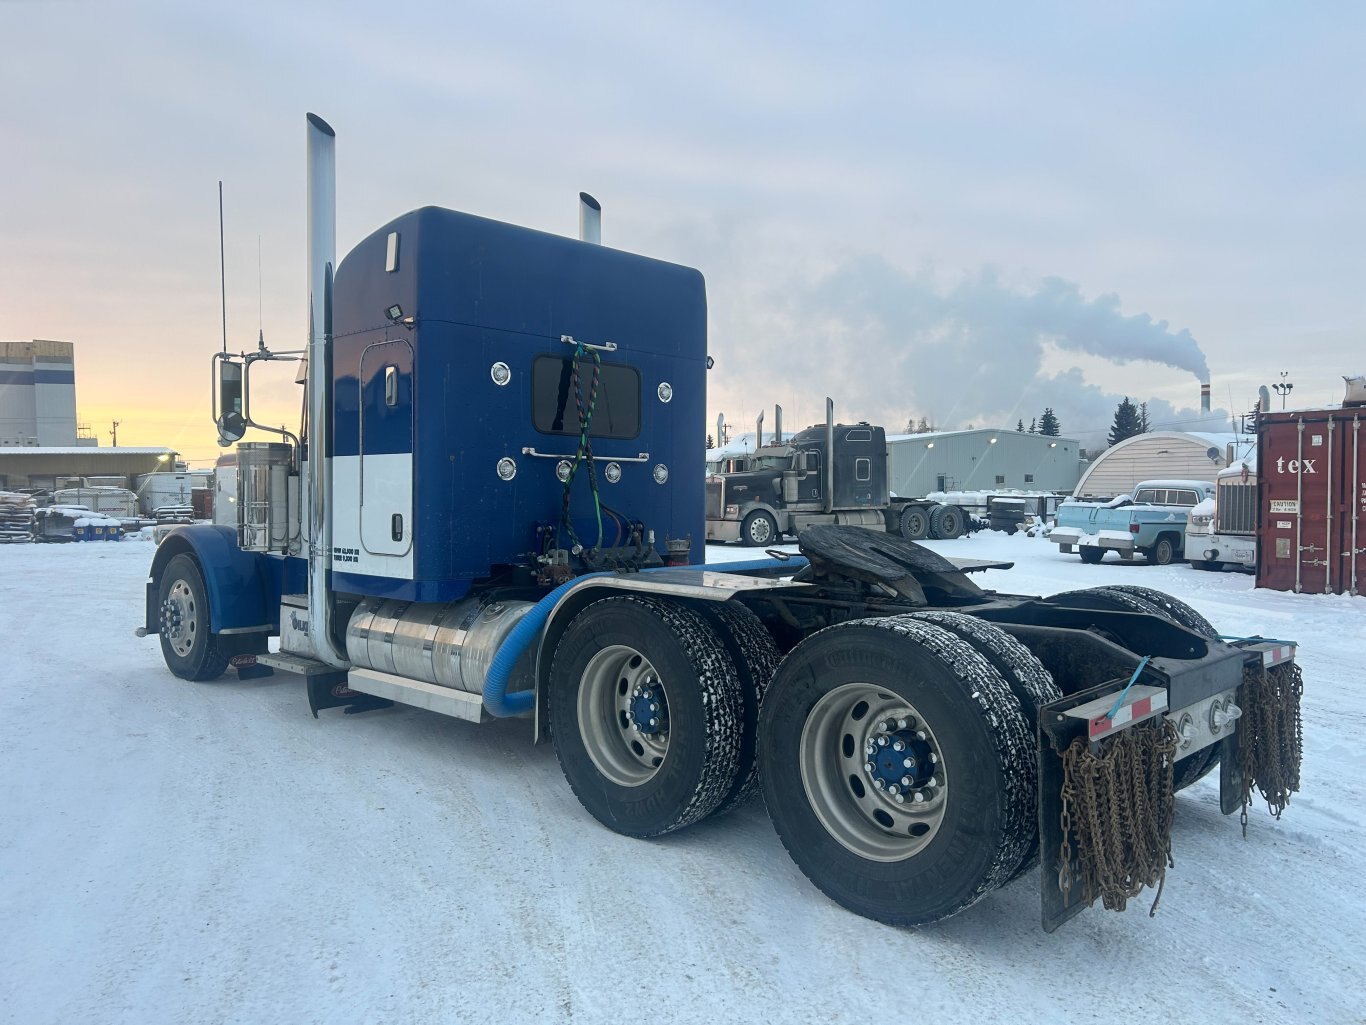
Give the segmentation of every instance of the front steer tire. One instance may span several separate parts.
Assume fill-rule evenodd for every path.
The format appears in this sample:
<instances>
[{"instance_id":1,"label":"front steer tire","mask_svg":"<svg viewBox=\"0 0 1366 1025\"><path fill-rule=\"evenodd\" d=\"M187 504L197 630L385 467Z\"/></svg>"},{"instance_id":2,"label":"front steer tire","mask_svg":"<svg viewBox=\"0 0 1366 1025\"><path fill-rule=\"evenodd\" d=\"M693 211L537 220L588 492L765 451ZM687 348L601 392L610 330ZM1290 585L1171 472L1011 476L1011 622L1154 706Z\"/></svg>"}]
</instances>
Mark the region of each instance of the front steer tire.
<instances>
[{"instance_id":1,"label":"front steer tire","mask_svg":"<svg viewBox=\"0 0 1366 1025\"><path fill-rule=\"evenodd\" d=\"M742 522L740 534L742 543L749 547L765 547L775 543L781 538L774 516L763 510L755 510L747 515Z\"/></svg>"},{"instance_id":2,"label":"front steer tire","mask_svg":"<svg viewBox=\"0 0 1366 1025\"><path fill-rule=\"evenodd\" d=\"M163 656L167 666L176 677L202 683L223 676L229 662L228 656L220 652L216 635L211 632L211 609L206 585L198 563L190 554L182 553L172 558L164 568L157 584L158 632Z\"/></svg>"},{"instance_id":3,"label":"front steer tire","mask_svg":"<svg viewBox=\"0 0 1366 1025\"><path fill-rule=\"evenodd\" d=\"M740 759L743 733L741 685L733 661L711 625L696 613L674 602L639 596L613 596L586 606L570 623L554 652L548 690L549 722L556 755L573 792L589 813L617 833L640 838L658 836L691 825L713 813L733 791ZM636 686L653 693L654 699L633 705Z\"/></svg>"},{"instance_id":4,"label":"front steer tire","mask_svg":"<svg viewBox=\"0 0 1366 1025\"><path fill-rule=\"evenodd\" d=\"M760 773L766 805L780 839L802 872L832 900L857 914L898 927L926 925L961 911L1009 879L1028 852L1036 829L1034 732L1005 680L974 647L945 629L910 615L843 623L813 634L788 654L773 682L760 718ZM915 767L911 794L932 792L923 803L895 803L889 789L865 781L885 778L890 768L866 753L889 722L903 738Z\"/></svg>"}]
</instances>

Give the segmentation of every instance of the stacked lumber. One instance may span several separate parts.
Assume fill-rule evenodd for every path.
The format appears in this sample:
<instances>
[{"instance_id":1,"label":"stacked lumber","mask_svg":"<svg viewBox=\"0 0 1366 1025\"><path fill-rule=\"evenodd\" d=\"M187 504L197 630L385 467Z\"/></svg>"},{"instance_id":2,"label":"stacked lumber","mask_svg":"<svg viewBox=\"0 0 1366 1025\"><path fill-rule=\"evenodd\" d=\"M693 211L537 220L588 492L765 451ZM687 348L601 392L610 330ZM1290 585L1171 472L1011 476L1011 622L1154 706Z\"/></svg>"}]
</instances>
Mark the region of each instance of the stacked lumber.
<instances>
[{"instance_id":1,"label":"stacked lumber","mask_svg":"<svg viewBox=\"0 0 1366 1025\"><path fill-rule=\"evenodd\" d=\"M29 543L33 536L33 519L35 504L29 495L0 491L0 543Z\"/></svg>"}]
</instances>

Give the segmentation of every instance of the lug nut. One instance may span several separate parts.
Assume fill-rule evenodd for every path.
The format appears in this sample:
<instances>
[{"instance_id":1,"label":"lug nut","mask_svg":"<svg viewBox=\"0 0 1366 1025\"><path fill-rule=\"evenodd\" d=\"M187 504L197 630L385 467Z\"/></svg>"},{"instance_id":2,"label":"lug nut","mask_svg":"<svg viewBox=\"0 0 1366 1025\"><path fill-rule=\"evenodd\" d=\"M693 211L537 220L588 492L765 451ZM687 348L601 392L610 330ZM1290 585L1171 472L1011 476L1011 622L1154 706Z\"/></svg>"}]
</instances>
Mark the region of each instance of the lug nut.
<instances>
[{"instance_id":1,"label":"lug nut","mask_svg":"<svg viewBox=\"0 0 1366 1025\"><path fill-rule=\"evenodd\" d=\"M924 794L920 792L916 792L913 796L913 803L924 803L925 799Z\"/></svg>"},{"instance_id":2,"label":"lug nut","mask_svg":"<svg viewBox=\"0 0 1366 1025\"><path fill-rule=\"evenodd\" d=\"M888 742L886 736L879 736L877 742L878 746L883 747L887 746Z\"/></svg>"},{"instance_id":3,"label":"lug nut","mask_svg":"<svg viewBox=\"0 0 1366 1025\"><path fill-rule=\"evenodd\" d=\"M913 785L913 779L910 775L902 777L901 783L904 787L909 788Z\"/></svg>"},{"instance_id":4,"label":"lug nut","mask_svg":"<svg viewBox=\"0 0 1366 1025\"><path fill-rule=\"evenodd\" d=\"M873 762L869 761L864 766L865 771L871 774L875 771L875 766Z\"/></svg>"},{"instance_id":5,"label":"lug nut","mask_svg":"<svg viewBox=\"0 0 1366 1025\"><path fill-rule=\"evenodd\" d=\"M885 789L885 785L884 781L880 778L874 778L874 784L875 788L881 790Z\"/></svg>"},{"instance_id":6,"label":"lug nut","mask_svg":"<svg viewBox=\"0 0 1366 1025\"><path fill-rule=\"evenodd\" d=\"M907 718L899 718L896 723L898 729L906 729L909 724Z\"/></svg>"},{"instance_id":7,"label":"lug nut","mask_svg":"<svg viewBox=\"0 0 1366 1025\"><path fill-rule=\"evenodd\" d=\"M892 743L892 747L894 751L901 752L905 750L905 744L902 740L897 740Z\"/></svg>"},{"instance_id":8,"label":"lug nut","mask_svg":"<svg viewBox=\"0 0 1366 1025\"><path fill-rule=\"evenodd\" d=\"M927 786L932 787L936 787L940 784L936 777L931 777L927 782Z\"/></svg>"},{"instance_id":9,"label":"lug nut","mask_svg":"<svg viewBox=\"0 0 1366 1025\"><path fill-rule=\"evenodd\" d=\"M893 796L895 801L895 802L899 804L905 804L905 795L898 793Z\"/></svg>"},{"instance_id":10,"label":"lug nut","mask_svg":"<svg viewBox=\"0 0 1366 1025\"><path fill-rule=\"evenodd\" d=\"M932 763L938 763L938 757L936 753L932 752L929 755L929 761Z\"/></svg>"},{"instance_id":11,"label":"lug nut","mask_svg":"<svg viewBox=\"0 0 1366 1025\"><path fill-rule=\"evenodd\" d=\"M923 731L917 731L916 735L918 739L923 740L921 741L927 740L927 734Z\"/></svg>"},{"instance_id":12,"label":"lug nut","mask_svg":"<svg viewBox=\"0 0 1366 1025\"><path fill-rule=\"evenodd\" d=\"M888 786L888 792L894 796L900 794L900 787L896 784L892 784Z\"/></svg>"},{"instance_id":13,"label":"lug nut","mask_svg":"<svg viewBox=\"0 0 1366 1025\"><path fill-rule=\"evenodd\" d=\"M914 760L911 758L904 758L903 761L903 767L909 769L914 768Z\"/></svg>"}]
</instances>

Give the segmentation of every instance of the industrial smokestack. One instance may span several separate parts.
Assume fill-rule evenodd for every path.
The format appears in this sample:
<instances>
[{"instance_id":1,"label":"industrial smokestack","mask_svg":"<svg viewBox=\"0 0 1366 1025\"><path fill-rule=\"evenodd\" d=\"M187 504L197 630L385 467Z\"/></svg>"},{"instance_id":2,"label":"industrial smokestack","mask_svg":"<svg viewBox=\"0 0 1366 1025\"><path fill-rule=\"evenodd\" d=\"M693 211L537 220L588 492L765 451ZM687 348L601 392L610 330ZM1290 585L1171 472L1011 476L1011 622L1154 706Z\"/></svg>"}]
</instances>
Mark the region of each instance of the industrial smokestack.
<instances>
[{"instance_id":1,"label":"industrial smokestack","mask_svg":"<svg viewBox=\"0 0 1366 1025\"><path fill-rule=\"evenodd\" d=\"M594 244L601 244L601 205L594 197L582 191L579 195L580 202L579 235L582 241Z\"/></svg>"},{"instance_id":2,"label":"industrial smokestack","mask_svg":"<svg viewBox=\"0 0 1366 1025\"><path fill-rule=\"evenodd\" d=\"M1201 384L1200 401L1200 408L1202 412L1207 413L1211 411L1211 384L1207 382Z\"/></svg>"}]
</instances>

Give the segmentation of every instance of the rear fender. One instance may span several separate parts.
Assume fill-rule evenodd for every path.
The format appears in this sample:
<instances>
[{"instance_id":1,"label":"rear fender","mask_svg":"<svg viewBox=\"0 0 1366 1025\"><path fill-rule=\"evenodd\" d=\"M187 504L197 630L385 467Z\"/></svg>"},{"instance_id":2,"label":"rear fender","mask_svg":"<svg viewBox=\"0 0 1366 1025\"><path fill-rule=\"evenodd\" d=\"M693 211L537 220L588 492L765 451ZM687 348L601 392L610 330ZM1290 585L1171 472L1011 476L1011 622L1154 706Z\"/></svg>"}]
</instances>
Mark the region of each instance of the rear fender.
<instances>
[{"instance_id":1,"label":"rear fender","mask_svg":"<svg viewBox=\"0 0 1366 1025\"><path fill-rule=\"evenodd\" d=\"M199 564L208 592L210 604L210 627L215 634L227 630L267 626L278 629L276 618L279 610L266 600L270 589L270 576L260 557L237 548L233 529L218 525L193 525L176 528L159 545L149 573L145 612L145 628L148 633L159 632L157 595L160 578L170 560L182 553L190 553Z\"/></svg>"}]
</instances>

